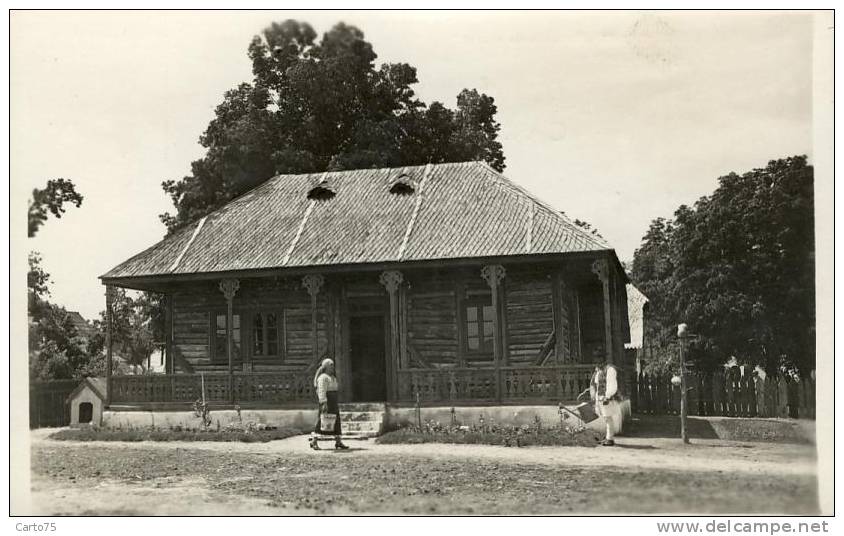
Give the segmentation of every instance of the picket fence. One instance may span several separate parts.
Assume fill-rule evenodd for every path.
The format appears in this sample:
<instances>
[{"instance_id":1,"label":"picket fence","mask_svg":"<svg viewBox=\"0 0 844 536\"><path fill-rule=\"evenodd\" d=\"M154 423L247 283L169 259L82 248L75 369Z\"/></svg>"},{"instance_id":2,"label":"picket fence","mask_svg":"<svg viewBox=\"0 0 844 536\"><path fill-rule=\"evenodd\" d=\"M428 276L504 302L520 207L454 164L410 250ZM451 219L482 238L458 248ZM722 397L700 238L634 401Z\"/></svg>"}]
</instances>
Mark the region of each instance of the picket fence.
<instances>
[{"instance_id":1,"label":"picket fence","mask_svg":"<svg viewBox=\"0 0 844 536\"><path fill-rule=\"evenodd\" d=\"M763 417L796 418L815 418L815 380L808 378L797 380L789 377L768 375L765 379L750 375L740 376L718 372L708 373L691 373L686 376L687 387L688 415L700 416ZM680 387L672 384L670 376L641 374L634 380L631 396L632 410L637 413L659 415L680 413Z\"/></svg>"}]
</instances>

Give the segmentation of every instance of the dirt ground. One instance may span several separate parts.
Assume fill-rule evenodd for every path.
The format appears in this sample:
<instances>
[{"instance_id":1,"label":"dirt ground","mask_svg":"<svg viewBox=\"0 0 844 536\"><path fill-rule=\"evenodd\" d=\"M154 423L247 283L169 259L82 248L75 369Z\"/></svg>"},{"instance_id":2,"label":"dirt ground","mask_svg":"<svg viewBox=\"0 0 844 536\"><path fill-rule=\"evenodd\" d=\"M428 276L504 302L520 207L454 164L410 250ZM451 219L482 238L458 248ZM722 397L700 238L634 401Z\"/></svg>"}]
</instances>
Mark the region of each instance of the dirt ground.
<instances>
[{"instance_id":1,"label":"dirt ground","mask_svg":"<svg viewBox=\"0 0 844 536\"><path fill-rule=\"evenodd\" d=\"M137 515L246 515L403 513L428 514L725 513L814 514L818 509L815 449L813 445L697 439L687 447L675 439L652 437L620 437L616 448L554 447L515 448L471 445L379 445L369 441L351 442L351 451L309 451L304 436L266 443L82 443L48 440L49 430L32 431L32 501L34 514Z\"/></svg>"}]
</instances>

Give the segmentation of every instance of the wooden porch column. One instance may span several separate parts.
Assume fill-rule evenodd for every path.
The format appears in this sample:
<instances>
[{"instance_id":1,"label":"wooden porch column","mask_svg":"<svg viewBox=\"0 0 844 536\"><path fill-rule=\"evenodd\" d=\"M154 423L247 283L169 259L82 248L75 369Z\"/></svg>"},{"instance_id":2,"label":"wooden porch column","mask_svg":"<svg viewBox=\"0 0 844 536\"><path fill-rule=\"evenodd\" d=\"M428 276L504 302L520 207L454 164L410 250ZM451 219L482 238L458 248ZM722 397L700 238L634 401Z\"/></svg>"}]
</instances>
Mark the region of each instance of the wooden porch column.
<instances>
[{"instance_id":1,"label":"wooden porch column","mask_svg":"<svg viewBox=\"0 0 844 536\"><path fill-rule=\"evenodd\" d=\"M399 363L401 352L401 346L399 328L401 321L399 317L399 306L398 295L399 289L404 280L401 272L393 270L382 272L379 278L379 282L384 286L388 293L390 305L390 325L391 355L387 362L387 375L389 379L387 383L387 396L388 400L393 400L397 383Z\"/></svg>"},{"instance_id":2,"label":"wooden porch column","mask_svg":"<svg viewBox=\"0 0 844 536\"><path fill-rule=\"evenodd\" d=\"M164 330L165 344L165 374L173 374L175 369L173 351L173 297L172 293L167 293L164 298L165 302L165 326Z\"/></svg>"},{"instance_id":3,"label":"wooden porch column","mask_svg":"<svg viewBox=\"0 0 844 536\"><path fill-rule=\"evenodd\" d=\"M305 275L302 280L302 285L307 291L311 298L311 311L312 315L311 320L312 348L312 352L313 362L316 363L320 358L318 344L318 330L317 307L317 298L320 291L324 284L324 277L321 275Z\"/></svg>"},{"instance_id":4,"label":"wooden porch column","mask_svg":"<svg viewBox=\"0 0 844 536\"><path fill-rule=\"evenodd\" d=\"M607 362L614 363L612 336L612 319L611 302L609 280L609 265L607 259L597 259L592 264L591 269L602 282L603 290L603 304L605 335L605 351Z\"/></svg>"},{"instance_id":5,"label":"wooden porch column","mask_svg":"<svg viewBox=\"0 0 844 536\"><path fill-rule=\"evenodd\" d=\"M105 407L109 408L112 397L113 352L112 319L112 308L115 290L112 285L107 285L106 288L106 394Z\"/></svg>"},{"instance_id":6,"label":"wooden porch column","mask_svg":"<svg viewBox=\"0 0 844 536\"><path fill-rule=\"evenodd\" d=\"M502 341L502 325L499 308L499 294L500 282L504 279L506 272L502 265L486 265L481 270L481 276L487 283L490 287L493 312L493 338L494 360L496 371L496 393L499 400L501 399L501 378L500 369L503 360Z\"/></svg>"},{"instance_id":7,"label":"wooden porch column","mask_svg":"<svg viewBox=\"0 0 844 536\"><path fill-rule=\"evenodd\" d=\"M229 383L229 394L230 402L234 404L233 357L233 299L239 287L239 280L235 279L225 279L220 282L219 287L225 298L227 303L227 315L226 328Z\"/></svg>"},{"instance_id":8,"label":"wooden porch column","mask_svg":"<svg viewBox=\"0 0 844 536\"><path fill-rule=\"evenodd\" d=\"M559 271L555 271L552 275L552 309L555 338L555 363L558 365L568 361L569 357L565 352L565 340L568 335L568 328L565 317L566 313L563 300L564 300L563 293L561 292L562 278Z\"/></svg>"}]
</instances>

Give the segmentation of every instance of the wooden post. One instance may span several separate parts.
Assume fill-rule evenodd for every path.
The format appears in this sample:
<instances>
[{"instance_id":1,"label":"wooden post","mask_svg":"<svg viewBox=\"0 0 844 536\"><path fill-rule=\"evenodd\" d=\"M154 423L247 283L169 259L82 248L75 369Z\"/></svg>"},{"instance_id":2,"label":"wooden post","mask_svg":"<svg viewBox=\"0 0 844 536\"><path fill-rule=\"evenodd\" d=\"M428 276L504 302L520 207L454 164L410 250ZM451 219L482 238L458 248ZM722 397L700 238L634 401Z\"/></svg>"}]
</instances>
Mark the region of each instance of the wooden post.
<instances>
[{"instance_id":1,"label":"wooden post","mask_svg":"<svg viewBox=\"0 0 844 536\"><path fill-rule=\"evenodd\" d=\"M105 407L109 409L112 397L113 349L113 336L112 332L113 328L112 308L115 290L112 285L107 285L106 288L106 394Z\"/></svg>"},{"instance_id":2,"label":"wooden post","mask_svg":"<svg viewBox=\"0 0 844 536\"><path fill-rule=\"evenodd\" d=\"M454 278L454 284L453 291L455 295L455 317L457 325L455 330L458 335L457 356L457 367L466 367L466 325L464 300L465 292L464 284L458 278Z\"/></svg>"},{"instance_id":3,"label":"wooden post","mask_svg":"<svg viewBox=\"0 0 844 536\"><path fill-rule=\"evenodd\" d=\"M408 303L407 286L400 285L398 290L399 300L398 318L399 322L399 352L400 356L399 363L399 369L410 368L410 362L407 348L408 334L407 318L408 316Z\"/></svg>"},{"instance_id":4,"label":"wooden post","mask_svg":"<svg viewBox=\"0 0 844 536\"><path fill-rule=\"evenodd\" d=\"M564 316L565 310L562 292L561 291L561 280L560 273L555 271L552 276L552 298L553 302L552 306L553 320L555 336L555 363L558 365L568 360L569 356L565 355L565 341L568 336L568 327Z\"/></svg>"},{"instance_id":5,"label":"wooden post","mask_svg":"<svg viewBox=\"0 0 844 536\"><path fill-rule=\"evenodd\" d=\"M389 379L387 386L387 396L389 400L393 400L397 383L399 363L401 356L400 326L398 292L404 280L402 273L394 270L390 270L382 273L379 278L379 282L384 286L388 293L390 305L390 314L389 312L390 323L391 356L387 361L387 375Z\"/></svg>"},{"instance_id":6,"label":"wooden post","mask_svg":"<svg viewBox=\"0 0 844 536\"><path fill-rule=\"evenodd\" d=\"M687 427L687 414L688 410L687 405L687 393L686 378L685 361L686 339L685 337L681 337L679 356L680 374L680 410L681 438L684 444L688 444L689 442Z\"/></svg>"},{"instance_id":7,"label":"wooden post","mask_svg":"<svg viewBox=\"0 0 844 536\"><path fill-rule=\"evenodd\" d=\"M572 348L573 361L579 363L583 362L582 339L581 334L580 307L579 296L577 288L572 290L573 314L573 319L574 319L572 328L575 339L573 350Z\"/></svg>"},{"instance_id":8,"label":"wooden post","mask_svg":"<svg viewBox=\"0 0 844 536\"><path fill-rule=\"evenodd\" d=\"M172 293L167 293L164 298L165 302L165 324L164 328L165 346L165 374L173 374L174 370L173 341L173 332L172 328L173 324L173 297Z\"/></svg>"},{"instance_id":9,"label":"wooden post","mask_svg":"<svg viewBox=\"0 0 844 536\"><path fill-rule=\"evenodd\" d=\"M234 404L234 384L233 375L234 371L233 354L233 299L239 287L239 280L235 279L225 279L220 282L219 287L225 297L227 304L227 315L226 328L228 369L229 401Z\"/></svg>"},{"instance_id":10,"label":"wooden post","mask_svg":"<svg viewBox=\"0 0 844 536\"><path fill-rule=\"evenodd\" d=\"M336 303L334 321L334 336L335 340L334 347L334 357L341 375L340 380L340 391L344 401L351 401L352 395L352 390L350 366L348 358L348 354L345 350L345 342L347 338L345 320L347 308L345 296L345 286L340 282L335 289L335 297Z\"/></svg>"},{"instance_id":11,"label":"wooden post","mask_svg":"<svg viewBox=\"0 0 844 536\"><path fill-rule=\"evenodd\" d=\"M602 283L603 289L603 303L605 334L605 352L608 363L614 364L614 358L612 338L612 317L609 281L610 276L609 271L609 264L606 258L596 259L592 264L591 269L597 276Z\"/></svg>"},{"instance_id":12,"label":"wooden post","mask_svg":"<svg viewBox=\"0 0 844 536\"><path fill-rule=\"evenodd\" d=\"M311 323L312 345L312 355L314 364L320 359L318 344L318 329L317 306L317 298L320 291L324 284L324 277L321 275L305 275L302 280L302 285L307 291L311 298Z\"/></svg>"},{"instance_id":13,"label":"wooden post","mask_svg":"<svg viewBox=\"0 0 844 536\"><path fill-rule=\"evenodd\" d=\"M496 394L499 401L501 400L501 373L500 368L502 363L501 332L501 321L499 317L499 287L500 283L505 277L505 269L500 265L486 265L481 270L481 276L491 288L492 307L494 312L493 321L493 338L494 360L496 371Z\"/></svg>"}]
</instances>

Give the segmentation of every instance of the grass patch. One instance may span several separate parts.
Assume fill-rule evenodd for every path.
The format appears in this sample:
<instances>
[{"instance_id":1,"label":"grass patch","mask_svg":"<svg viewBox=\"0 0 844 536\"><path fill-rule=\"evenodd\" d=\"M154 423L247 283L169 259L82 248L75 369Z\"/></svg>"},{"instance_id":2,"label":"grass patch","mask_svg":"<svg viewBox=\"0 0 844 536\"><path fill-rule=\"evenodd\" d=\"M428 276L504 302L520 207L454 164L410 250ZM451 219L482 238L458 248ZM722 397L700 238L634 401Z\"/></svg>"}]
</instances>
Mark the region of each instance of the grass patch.
<instances>
[{"instance_id":1,"label":"grass patch","mask_svg":"<svg viewBox=\"0 0 844 536\"><path fill-rule=\"evenodd\" d=\"M152 441L207 441L230 442L265 442L282 439L303 434L302 430L293 428L249 429L197 430L173 429L112 429L80 428L78 429L64 429L50 435L49 439L72 441L116 441L129 442Z\"/></svg>"},{"instance_id":2,"label":"grass patch","mask_svg":"<svg viewBox=\"0 0 844 536\"><path fill-rule=\"evenodd\" d=\"M429 443L494 445L514 447L539 446L579 446L594 447L598 445L601 437L598 433L588 428L556 427L544 427L537 419L533 424L520 426L485 425L457 426L459 425L444 426L434 422L427 422L420 427L415 425L403 427L380 436L375 442L383 444L420 444Z\"/></svg>"}]
</instances>

